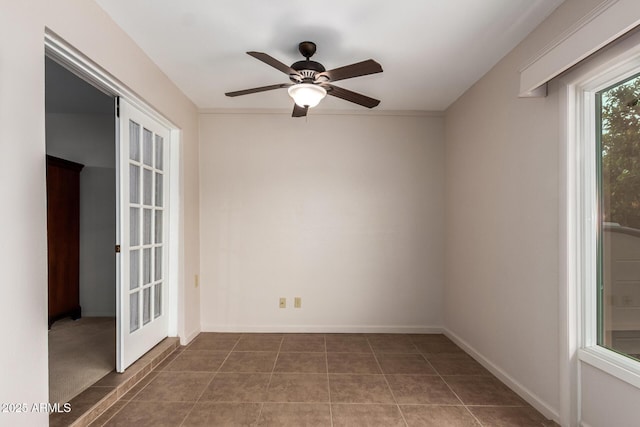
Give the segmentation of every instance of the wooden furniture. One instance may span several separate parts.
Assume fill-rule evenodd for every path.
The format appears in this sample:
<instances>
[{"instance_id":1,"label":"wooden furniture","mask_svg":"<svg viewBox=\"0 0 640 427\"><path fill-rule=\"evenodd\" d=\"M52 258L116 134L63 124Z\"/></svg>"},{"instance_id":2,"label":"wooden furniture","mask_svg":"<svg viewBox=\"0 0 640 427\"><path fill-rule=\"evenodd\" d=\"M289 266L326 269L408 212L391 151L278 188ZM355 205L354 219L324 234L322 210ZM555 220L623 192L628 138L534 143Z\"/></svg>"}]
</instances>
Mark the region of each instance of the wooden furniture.
<instances>
[{"instance_id":1,"label":"wooden furniture","mask_svg":"<svg viewBox=\"0 0 640 427\"><path fill-rule=\"evenodd\" d=\"M79 302L80 208L80 175L83 165L47 155L47 206L48 264L48 323L50 328L53 322L68 316L75 320L81 317L81 308Z\"/></svg>"}]
</instances>

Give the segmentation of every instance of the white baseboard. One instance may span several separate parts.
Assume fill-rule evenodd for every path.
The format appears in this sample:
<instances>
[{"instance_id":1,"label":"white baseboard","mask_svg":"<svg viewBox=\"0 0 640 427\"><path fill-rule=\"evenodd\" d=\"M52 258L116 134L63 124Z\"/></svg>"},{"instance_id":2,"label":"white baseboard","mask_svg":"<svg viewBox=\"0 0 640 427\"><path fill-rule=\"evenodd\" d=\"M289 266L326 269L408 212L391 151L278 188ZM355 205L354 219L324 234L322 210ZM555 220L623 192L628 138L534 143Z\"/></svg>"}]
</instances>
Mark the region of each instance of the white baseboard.
<instances>
[{"instance_id":1,"label":"white baseboard","mask_svg":"<svg viewBox=\"0 0 640 427\"><path fill-rule=\"evenodd\" d=\"M538 396L532 392L493 363L465 341L446 328L443 328L443 333L500 380L546 417L560 424L560 417L559 412L544 401Z\"/></svg>"},{"instance_id":2,"label":"white baseboard","mask_svg":"<svg viewBox=\"0 0 640 427\"><path fill-rule=\"evenodd\" d=\"M192 331L183 336L180 337L180 345L184 346L188 344L194 339L195 339L200 332L199 328Z\"/></svg>"},{"instance_id":3,"label":"white baseboard","mask_svg":"<svg viewBox=\"0 0 640 427\"><path fill-rule=\"evenodd\" d=\"M275 333L372 333L443 333L443 326L370 326L348 325L254 325L202 324L202 332L231 332L262 333L266 332Z\"/></svg>"}]
</instances>

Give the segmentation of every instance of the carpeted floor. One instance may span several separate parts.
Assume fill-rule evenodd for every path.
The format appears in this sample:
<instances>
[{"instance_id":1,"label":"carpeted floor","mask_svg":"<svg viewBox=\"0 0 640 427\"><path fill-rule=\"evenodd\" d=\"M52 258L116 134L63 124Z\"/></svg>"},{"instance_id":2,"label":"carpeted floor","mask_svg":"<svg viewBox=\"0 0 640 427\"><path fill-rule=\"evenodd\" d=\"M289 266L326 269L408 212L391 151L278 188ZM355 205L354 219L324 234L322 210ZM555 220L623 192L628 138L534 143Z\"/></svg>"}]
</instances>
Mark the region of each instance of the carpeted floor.
<instances>
[{"instance_id":1,"label":"carpeted floor","mask_svg":"<svg viewBox=\"0 0 640 427\"><path fill-rule=\"evenodd\" d=\"M76 321L66 319L55 322L49 332L49 402L54 403L65 403L85 389L96 382L115 368L115 318L102 317L84 318Z\"/></svg>"}]
</instances>

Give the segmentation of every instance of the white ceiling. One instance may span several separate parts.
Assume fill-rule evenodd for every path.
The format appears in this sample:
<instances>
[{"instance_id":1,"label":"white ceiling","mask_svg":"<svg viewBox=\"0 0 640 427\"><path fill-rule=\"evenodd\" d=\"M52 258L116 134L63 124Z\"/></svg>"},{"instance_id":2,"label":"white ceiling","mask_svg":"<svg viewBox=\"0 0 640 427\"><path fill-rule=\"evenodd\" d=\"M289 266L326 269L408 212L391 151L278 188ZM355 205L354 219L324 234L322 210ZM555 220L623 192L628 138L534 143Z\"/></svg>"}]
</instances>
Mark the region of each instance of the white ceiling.
<instances>
[{"instance_id":1,"label":"white ceiling","mask_svg":"<svg viewBox=\"0 0 640 427\"><path fill-rule=\"evenodd\" d=\"M300 41L311 40L317 44L315 59L329 69L371 58L383 65L384 73L342 81L337 85L382 100L377 109L441 111L445 109L517 44L564 0L325 0L321 1L275 0L96 0L100 5L199 108L290 108L292 102L284 89L232 98L224 97L225 92L289 81L286 75L246 54L250 50L265 52L288 65L302 58L296 48ZM328 96L317 109L364 109L360 106Z\"/></svg>"}]
</instances>

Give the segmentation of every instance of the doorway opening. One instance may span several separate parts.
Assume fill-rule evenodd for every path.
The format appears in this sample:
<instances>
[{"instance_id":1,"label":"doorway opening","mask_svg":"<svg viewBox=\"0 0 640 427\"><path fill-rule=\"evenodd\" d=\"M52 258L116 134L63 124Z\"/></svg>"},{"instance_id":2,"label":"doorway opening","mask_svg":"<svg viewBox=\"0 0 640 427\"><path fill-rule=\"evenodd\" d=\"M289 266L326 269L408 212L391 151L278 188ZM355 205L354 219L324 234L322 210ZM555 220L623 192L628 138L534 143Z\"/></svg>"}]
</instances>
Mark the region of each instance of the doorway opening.
<instances>
[{"instance_id":1,"label":"doorway opening","mask_svg":"<svg viewBox=\"0 0 640 427\"><path fill-rule=\"evenodd\" d=\"M63 404L96 382L115 368L116 341L115 337L116 317L116 261L114 249L116 236L116 135L114 98L100 91L49 58L45 58L45 96L47 175L49 285L49 402Z\"/></svg>"},{"instance_id":2,"label":"doorway opening","mask_svg":"<svg viewBox=\"0 0 640 427\"><path fill-rule=\"evenodd\" d=\"M112 399L133 385L145 368L145 363L155 363L175 348L177 335L178 321L179 226L180 222L179 193L180 132L177 126L159 113L119 80L47 29L45 33L45 59L48 69L60 71L63 78L81 86L84 93L76 101L81 103L95 97L101 99L99 107L86 102L80 111L55 112L53 104L46 107L47 160L57 165L69 166L78 176L90 170L94 166L90 157L61 159L62 151L56 151L50 141L55 139L57 129L78 131L83 144L95 143L98 130L76 123L64 114L91 114L104 116L104 130L108 126L111 136L95 151L107 150L110 161L106 168L111 169L108 196L97 191L90 194L91 207L109 216L105 229L111 241L98 244L111 261L109 273L104 275L112 285L101 289L115 289L104 294L101 303L110 302L105 310L97 309L82 297L80 281L80 255L78 255L78 302L65 305L50 319L52 331L61 327L88 324L88 314L99 323L114 323L111 314L115 308L115 327L101 329L109 338L103 340L115 354L105 358L110 369L98 383L76 396L73 418L89 416L101 408L92 403L86 412L79 407L96 398ZM73 90L47 78L45 93L47 103L71 104ZM131 376L118 376L131 364L145 354L149 357L134 365ZM82 197L79 176L77 187L79 212ZM103 325L87 325L89 330L97 333ZM62 135L60 146L70 145L70 139ZM96 273L96 265L87 265L91 272ZM116 201L105 206L105 197ZM78 247L81 233L78 225ZM65 181L64 187L74 187ZM84 254L84 247L76 252ZM50 402L57 401L50 396Z\"/></svg>"}]
</instances>

